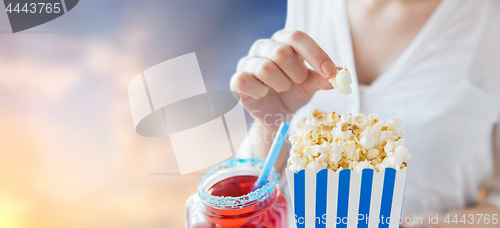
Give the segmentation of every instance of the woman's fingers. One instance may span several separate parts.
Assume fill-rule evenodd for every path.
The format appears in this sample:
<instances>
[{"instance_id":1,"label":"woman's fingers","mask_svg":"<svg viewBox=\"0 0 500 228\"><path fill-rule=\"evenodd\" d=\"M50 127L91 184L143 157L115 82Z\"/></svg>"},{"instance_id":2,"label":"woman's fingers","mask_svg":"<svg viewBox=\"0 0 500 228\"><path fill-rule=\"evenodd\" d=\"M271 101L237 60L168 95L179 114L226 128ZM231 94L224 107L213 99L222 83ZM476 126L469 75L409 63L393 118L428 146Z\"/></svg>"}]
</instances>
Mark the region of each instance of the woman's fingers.
<instances>
[{"instance_id":1,"label":"woman's fingers","mask_svg":"<svg viewBox=\"0 0 500 228\"><path fill-rule=\"evenodd\" d=\"M281 43L286 44L290 46L306 61L319 73L326 78L330 78L336 75L337 71L337 67L336 66L326 53L310 36L303 32L297 30L295 31L290 31L282 30L277 32L273 35L272 40Z\"/></svg>"},{"instance_id":2,"label":"woman's fingers","mask_svg":"<svg viewBox=\"0 0 500 228\"><path fill-rule=\"evenodd\" d=\"M292 86L292 82L274 62L269 59L263 58L246 57L246 58L241 59L237 67L239 72L246 72L251 74L266 85L278 92L283 92L288 90Z\"/></svg>"},{"instance_id":3,"label":"woman's fingers","mask_svg":"<svg viewBox=\"0 0 500 228\"><path fill-rule=\"evenodd\" d=\"M309 95L321 89L333 89L327 78L333 78L339 70L329 57L313 39L303 32L297 31L279 31L270 39L260 40L254 43L249 53L249 56L242 59L238 62L237 73L231 78L231 90L245 94L254 98L259 99L267 95L269 88L273 89L277 92L284 92L288 90L295 84L302 84L297 88L301 91ZM308 62L315 70L310 70L304 65L304 60Z\"/></svg>"},{"instance_id":4,"label":"woman's fingers","mask_svg":"<svg viewBox=\"0 0 500 228\"><path fill-rule=\"evenodd\" d=\"M294 83L299 84L303 83L307 78L308 70L303 61L293 49L290 45L279 43L275 41L266 39L256 41L250 50L249 55L251 57L255 57L266 58L272 60Z\"/></svg>"},{"instance_id":5,"label":"woman's fingers","mask_svg":"<svg viewBox=\"0 0 500 228\"><path fill-rule=\"evenodd\" d=\"M264 97L268 94L269 87L253 76L253 75L246 72L237 72L231 79L230 84L231 90L240 93L245 94L255 99L259 99Z\"/></svg>"}]
</instances>

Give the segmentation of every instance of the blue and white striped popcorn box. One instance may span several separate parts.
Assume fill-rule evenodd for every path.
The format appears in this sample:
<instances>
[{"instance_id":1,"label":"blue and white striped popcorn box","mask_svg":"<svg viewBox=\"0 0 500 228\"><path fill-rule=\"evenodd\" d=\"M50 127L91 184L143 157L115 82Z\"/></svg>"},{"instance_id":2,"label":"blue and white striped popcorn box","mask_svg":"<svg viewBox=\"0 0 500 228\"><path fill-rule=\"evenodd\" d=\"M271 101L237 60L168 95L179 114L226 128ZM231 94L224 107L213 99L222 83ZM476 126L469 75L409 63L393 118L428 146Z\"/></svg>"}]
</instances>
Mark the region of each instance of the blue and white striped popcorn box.
<instances>
[{"instance_id":1,"label":"blue and white striped popcorn box","mask_svg":"<svg viewBox=\"0 0 500 228\"><path fill-rule=\"evenodd\" d=\"M407 167L397 171L392 168L387 168L378 172L371 169L365 169L361 172L357 173L349 169L345 169L338 172L328 169L321 170L316 173L310 170L302 170L297 173L286 169L286 173L292 201L293 209L290 218L291 227L304 228L332 227L339 228L395 228L399 227L407 175Z\"/></svg>"}]
</instances>

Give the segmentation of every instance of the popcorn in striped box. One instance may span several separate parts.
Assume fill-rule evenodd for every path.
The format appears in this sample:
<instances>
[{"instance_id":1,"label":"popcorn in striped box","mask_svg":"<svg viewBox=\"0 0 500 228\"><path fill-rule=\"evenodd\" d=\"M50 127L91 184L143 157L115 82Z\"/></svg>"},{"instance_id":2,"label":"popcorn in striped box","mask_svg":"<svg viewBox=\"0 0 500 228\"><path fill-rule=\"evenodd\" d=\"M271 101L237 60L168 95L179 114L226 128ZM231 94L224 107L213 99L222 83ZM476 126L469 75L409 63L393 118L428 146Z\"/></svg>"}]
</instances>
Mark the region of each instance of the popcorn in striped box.
<instances>
[{"instance_id":1,"label":"popcorn in striped box","mask_svg":"<svg viewBox=\"0 0 500 228\"><path fill-rule=\"evenodd\" d=\"M399 118L393 118L386 123L374 113L366 118L362 115L326 113L315 110L310 118L303 119L294 124L295 134L290 137L292 144L286 172L292 199L294 214L292 223L298 227L363 227L367 228L382 227L399 227L399 223L406 180L407 166L411 156L402 137L403 123Z\"/></svg>"}]
</instances>

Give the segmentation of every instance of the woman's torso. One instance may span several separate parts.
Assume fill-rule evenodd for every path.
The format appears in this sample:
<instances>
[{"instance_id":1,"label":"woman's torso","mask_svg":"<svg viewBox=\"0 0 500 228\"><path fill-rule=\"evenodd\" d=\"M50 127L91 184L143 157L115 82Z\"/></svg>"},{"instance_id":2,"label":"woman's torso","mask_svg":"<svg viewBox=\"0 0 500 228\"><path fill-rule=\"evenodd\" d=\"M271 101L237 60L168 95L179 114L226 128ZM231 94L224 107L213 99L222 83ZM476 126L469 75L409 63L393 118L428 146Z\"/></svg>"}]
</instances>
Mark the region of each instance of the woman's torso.
<instances>
[{"instance_id":1,"label":"woman's torso","mask_svg":"<svg viewBox=\"0 0 500 228\"><path fill-rule=\"evenodd\" d=\"M368 2L364 0L350 0L346 2L347 14L351 36L353 55L359 84L369 85L380 75L388 69L405 50L415 38L442 0L404 1L374 1Z\"/></svg>"},{"instance_id":2,"label":"woman's torso","mask_svg":"<svg viewBox=\"0 0 500 228\"><path fill-rule=\"evenodd\" d=\"M404 121L406 127L403 133L413 157L410 167L405 198L404 213L413 213L426 211L446 211L465 207L476 203L478 189L492 169L491 155L492 129L499 116L500 104L500 94L497 89L500 84L498 74L500 67L490 59L499 57L500 45L494 41L500 38L499 26L490 21L498 19L492 8L500 9L500 4L493 1L453 0L443 0L424 26L398 58L369 86L361 94L357 83L356 72L349 27L344 0L316 1L289 1L289 12L286 29L297 29L307 32L330 55L336 64L348 67L353 76L353 93L345 97L334 90L328 91L319 91L308 104L297 113L296 118L308 114L314 107L326 111L336 111L346 113L376 113L387 120L394 116L399 117Z\"/></svg>"}]
</instances>

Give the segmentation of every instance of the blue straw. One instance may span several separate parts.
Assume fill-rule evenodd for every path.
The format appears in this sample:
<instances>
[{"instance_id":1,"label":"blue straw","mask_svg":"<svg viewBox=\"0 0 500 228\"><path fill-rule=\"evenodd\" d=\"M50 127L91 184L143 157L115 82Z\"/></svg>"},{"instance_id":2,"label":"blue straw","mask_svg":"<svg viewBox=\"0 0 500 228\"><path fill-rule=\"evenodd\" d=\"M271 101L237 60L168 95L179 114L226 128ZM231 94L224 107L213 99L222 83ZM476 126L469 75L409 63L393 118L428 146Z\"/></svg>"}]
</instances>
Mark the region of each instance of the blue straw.
<instances>
[{"instance_id":1,"label":"blue straw","mask_svg":"<svg viewBox=\"0 0 500 228\"><path fill-rule=\"evenodd\" d=\"M273 168L279 154L283 145L289 126L288 122L283 121L280 126L269 152L262 169L260 174L257 180L254 185L253 190L257 189L261 187L267 183L267 180L272 169Z\"/></svg>"}]
</instances>

